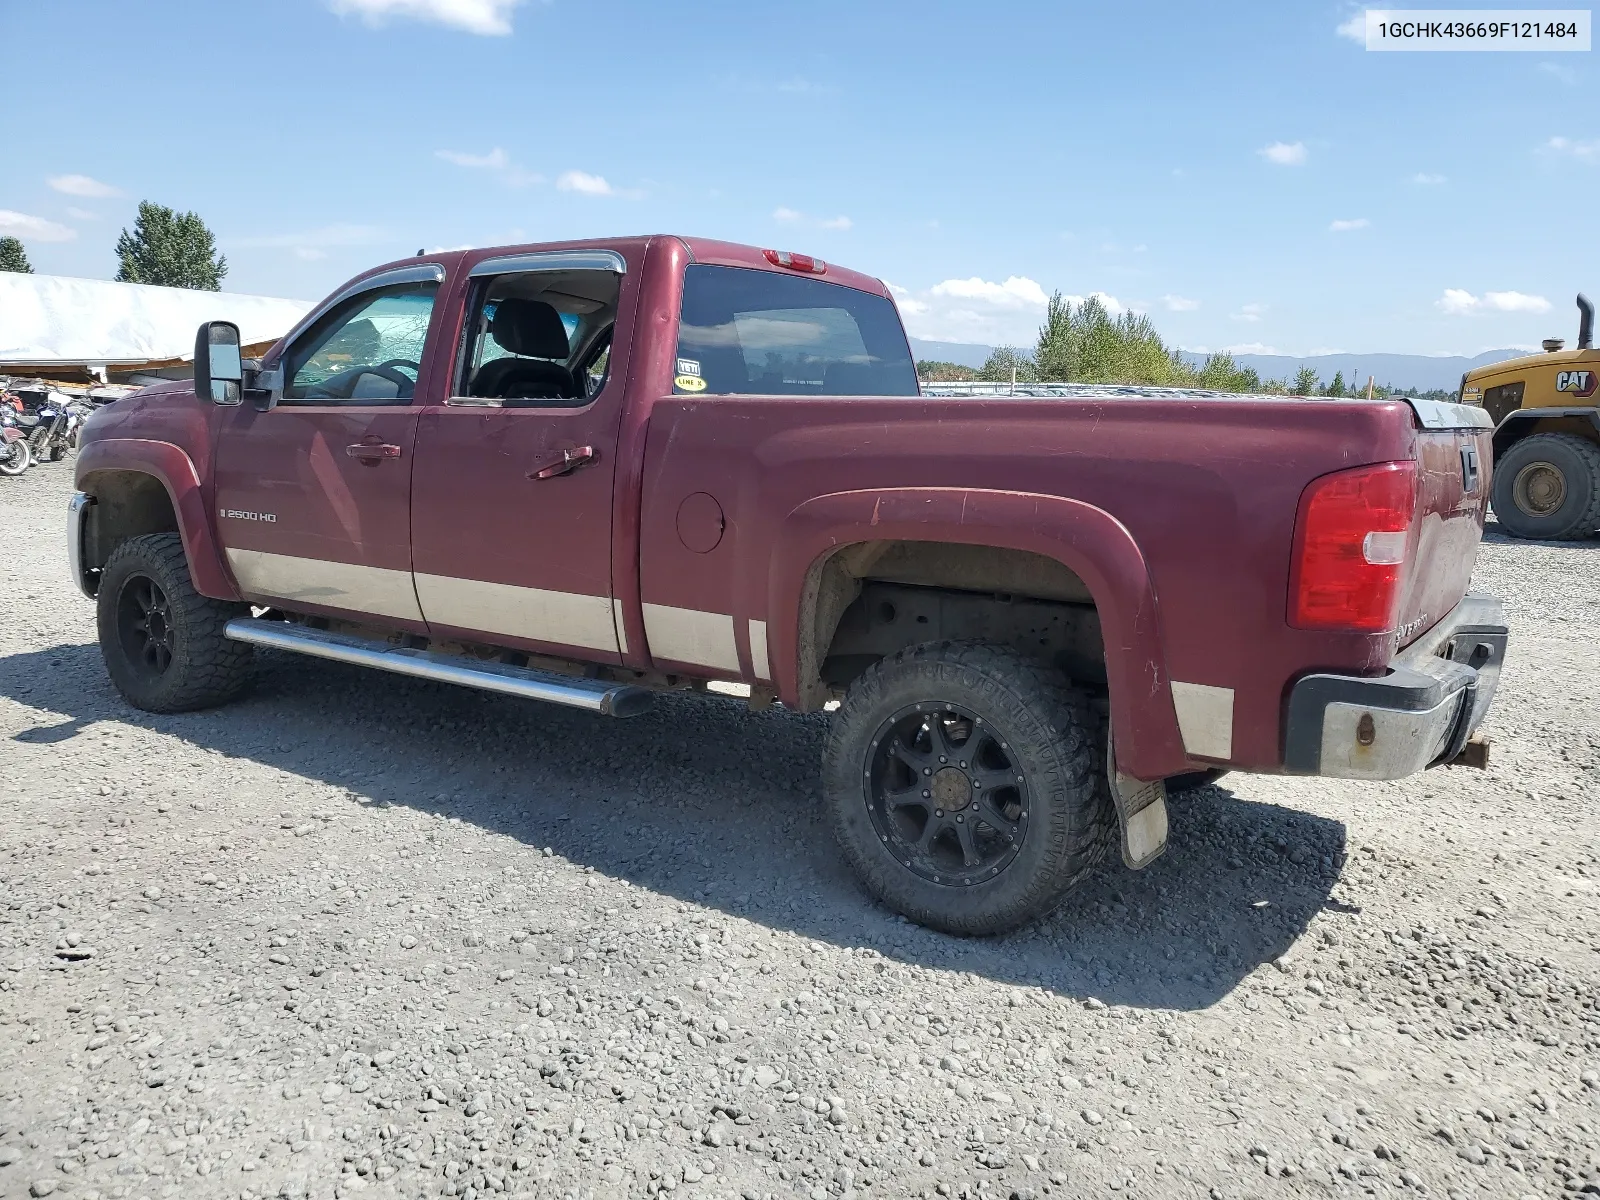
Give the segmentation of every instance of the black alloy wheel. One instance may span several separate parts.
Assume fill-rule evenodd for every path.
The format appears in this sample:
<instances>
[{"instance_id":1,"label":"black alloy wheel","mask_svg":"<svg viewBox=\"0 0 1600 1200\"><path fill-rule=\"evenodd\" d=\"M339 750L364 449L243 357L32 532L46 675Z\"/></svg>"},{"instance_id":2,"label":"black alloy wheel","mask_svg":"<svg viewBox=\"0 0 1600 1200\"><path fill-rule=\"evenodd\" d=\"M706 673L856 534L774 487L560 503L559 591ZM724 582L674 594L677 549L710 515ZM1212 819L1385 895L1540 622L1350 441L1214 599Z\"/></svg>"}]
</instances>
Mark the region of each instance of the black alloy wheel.
<instances>
[{"instance_id":1,"label":"black alloy wheel","mask_svg":"<svg viewBox=\"0 0 1600 1200\"><path fill-rule=\"evenodd\" d=\"M972 711L960 705L923 703L904 707L885 720L872 741L869 771L869 813L880 839L909 870L927 881L948 886L968 886L995 878L1015 861L1029 829L1029 787L1026 775L1001 736Z\"/></svg>"},{"instance_id":2,"label":"black alloy wheel","mask_svg":"<svg viewBox=\"0 0 1600 1200\"><path fill-rule=\"evenodd\" d=\"M145 575L135 574L127 577L122 586L117 605L117 625L119 645L130 666L145 678L153 680L164 674L171 665L174 653L174 630L167 595L154 580Z\"/></svg>"}]
</instances>

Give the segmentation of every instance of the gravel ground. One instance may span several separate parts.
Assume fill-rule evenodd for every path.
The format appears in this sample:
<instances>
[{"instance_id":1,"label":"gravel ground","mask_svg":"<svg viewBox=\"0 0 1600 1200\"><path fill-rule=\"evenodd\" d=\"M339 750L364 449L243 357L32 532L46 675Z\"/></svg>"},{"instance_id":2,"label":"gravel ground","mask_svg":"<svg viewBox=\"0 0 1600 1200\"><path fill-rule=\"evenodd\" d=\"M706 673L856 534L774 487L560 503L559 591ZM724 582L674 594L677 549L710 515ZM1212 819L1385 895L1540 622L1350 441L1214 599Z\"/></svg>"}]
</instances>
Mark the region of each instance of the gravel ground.
<instances>
[{"instance_id":1,"label":"gravel ground","mask_svg":"<svg viewBox=\"0 0 1600 1200\"><path fill-rule=\"evenodd\" d=\"M1394 1195L1513 1197L1600 1191L1600 869L1593 811L1600 784L1600 545L1485 544L1477 582L1508 602L1512 656L1488 731L1498 739L1490 771L1443 770L1394 785L1236 777L1174 805L1172 850L1142 874L1109 864L1067 912L1004 940L962 941L910 926L868 901L845 872L818 816L817 767L825 721L684 696L635 721L615 721L287 656L265 656L254 694L223 711L163 718L128 709L111 691L94 644L92 609L69 584L60 532L71 468L44 466L0 485L8 535L0 573L0 1196L167 1197L488 1196L1037 1196L1240 1197Z\"/></svg>"}]
</instances>

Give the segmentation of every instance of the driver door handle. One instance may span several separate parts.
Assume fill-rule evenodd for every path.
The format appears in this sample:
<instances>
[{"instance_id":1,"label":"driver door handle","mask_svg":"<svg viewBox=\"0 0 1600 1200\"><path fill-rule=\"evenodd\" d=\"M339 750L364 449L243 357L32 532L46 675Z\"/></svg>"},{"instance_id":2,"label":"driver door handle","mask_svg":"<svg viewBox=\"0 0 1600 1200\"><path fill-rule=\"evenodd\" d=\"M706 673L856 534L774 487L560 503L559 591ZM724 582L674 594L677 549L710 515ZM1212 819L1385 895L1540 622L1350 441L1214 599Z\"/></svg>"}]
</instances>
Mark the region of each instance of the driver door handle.
<instances>
[{"instance_id":1,"label":"driver door handle","mask_svg":"<svg viewBox=\"0 0 1600 1200\"><path fill-rule=\"evenodd\" d=\"M399 445L383 443L359 443L345 447L347 456L369 465L375 465L387 459L397 459L401 457L402 451Z\"/></svg>"},{"instance_id":2,"label":"driver door handle","mask_svg":"<svg viewBox=\"0 0 1600 1200\"><path fill-rule=\"evenodd\" d=\"M529 472L527 477L531 479L543 480L566 475L579 467L596 461L599 455L593 446L580 446L563 449L560 459Z\"/></svg>"}]
</instances>

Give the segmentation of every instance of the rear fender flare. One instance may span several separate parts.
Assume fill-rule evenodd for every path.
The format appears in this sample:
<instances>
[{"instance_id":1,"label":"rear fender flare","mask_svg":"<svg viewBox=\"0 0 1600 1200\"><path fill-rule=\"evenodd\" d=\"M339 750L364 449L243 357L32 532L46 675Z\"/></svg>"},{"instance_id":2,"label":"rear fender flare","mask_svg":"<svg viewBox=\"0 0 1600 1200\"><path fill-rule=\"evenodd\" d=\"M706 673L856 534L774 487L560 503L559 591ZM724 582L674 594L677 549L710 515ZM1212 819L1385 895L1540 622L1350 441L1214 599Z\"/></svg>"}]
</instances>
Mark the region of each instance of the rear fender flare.
<instances>
[{"instance_id":1,"label":"rear fender flare","mask_svg":"<svg viewBox=\"0 0 1600 1200\"><path fill-rule=\"evenodd\" d=\"M1040 494L957 488L900 488L833 493L808 500L785 517L774 540L768 582L769 628L773 634L772 661L778 693L788 703L798 703L802 690L799 669L804 597L808 575L833 554L853 544L898 540L964 543L1033 552L1055 559L1082 578L1097 606L1104 644L1113 723L1118 730L1117 753L1122 770L1141 779L1155 779L1187 770L1163 649L1158 606L1147 566L1130 532L1108 512L1079 501Z\"/></svg>"},{"instance_id":2,"label":"rear fender flare","mask_svg":"<svg viewBox=\"0 0 1600 1200\"><path fill-rule=\"evenodd\" d=\"M163 485L172 504L194 586L203 595L217 599L240 600L240 594L227 568L213 528L210 511L193 461L179 446L148 439L97 439L81 450L75 467L79 489L94 495L93 476L103 472L132 472L150 475Z\"/></svg>"}]
</instances>

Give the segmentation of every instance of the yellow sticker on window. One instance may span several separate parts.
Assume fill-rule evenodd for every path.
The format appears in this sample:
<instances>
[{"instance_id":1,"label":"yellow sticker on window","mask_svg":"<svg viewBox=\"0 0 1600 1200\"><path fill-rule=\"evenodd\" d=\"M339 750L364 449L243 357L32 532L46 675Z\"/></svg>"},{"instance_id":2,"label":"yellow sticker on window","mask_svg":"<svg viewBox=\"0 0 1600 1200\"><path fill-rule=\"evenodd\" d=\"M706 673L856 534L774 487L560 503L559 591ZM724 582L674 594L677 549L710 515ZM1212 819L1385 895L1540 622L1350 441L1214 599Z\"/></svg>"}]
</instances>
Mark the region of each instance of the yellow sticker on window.
<instances>
[{"instance_id":1,"label":"yellow sticker on window","mask_svg":"<svg viewBox=\"0 0 1600 1200\"><path fill-rule=\"evenodd\" d=\"M674 387L682 391L696 393L705 390L707 383L703 377L679 374L674 380Z\"/></svg>"}]
</instances>

